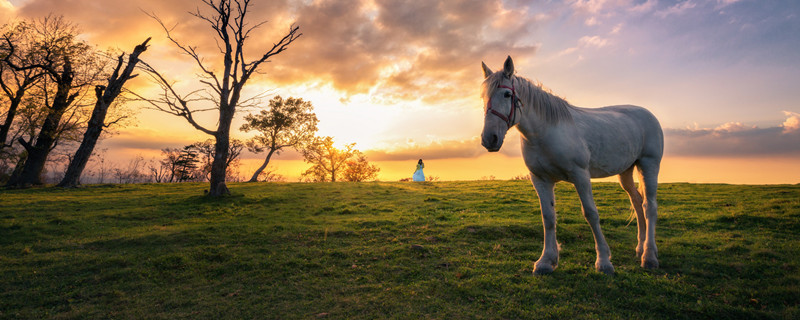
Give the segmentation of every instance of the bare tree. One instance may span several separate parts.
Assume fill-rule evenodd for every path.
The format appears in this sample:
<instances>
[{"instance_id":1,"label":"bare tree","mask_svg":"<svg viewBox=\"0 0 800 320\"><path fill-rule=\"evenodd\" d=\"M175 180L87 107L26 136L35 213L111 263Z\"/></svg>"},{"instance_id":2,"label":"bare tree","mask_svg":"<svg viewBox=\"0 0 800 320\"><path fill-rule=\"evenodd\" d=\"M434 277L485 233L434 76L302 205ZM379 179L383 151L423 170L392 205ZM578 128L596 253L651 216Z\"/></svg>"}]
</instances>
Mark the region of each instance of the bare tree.
<instances>
[{"instance_id":1,"label":"bare tree","mask_svg":"<svg viewBox=\"0 0 800 320\"><path fill-rule=\"evenodd\" d=\"M141 180L147 176L142 171L144 164L144 159L141 155L137 155L134 159L130 160L126 168L118 168L114 169L114 175L117 179L118 183L123 184L137 183L143 181Z\"/></svg>"},{"instance_id":2,"label":"bare tree","mask_svg":"<svg viewBox=\"0 0 800 320\"><path fill-rule=\"evenodd\" d=\"M80 177L85 167L104 128L119 120L115 120L110 123L106 123L106 117L110 106L121 92L125 83L138 75L132 74L136 65L139 61L139 55L147 49L150 37L143 42L135 47L130 55L124 69L122 68L124 60L124 53L118 57L116 66L108 80L106 85L96 85L95 90L96 102L86 130L84 134L82 142L69 163L63 179L59 182L58 186L63 187L72 187L77 186L80 182Z\"/></svg>"},{"instance_id":3,"label":"bare tree","mask_svg":"<svg viewBox=\"0 0 800 320\"><path fill-rule=\"evenodd\" d=\"M168 181L165 178L164 182L173 182L178 175L178 161L180 157L181 150L177 148L166 148L161 150L164 158L160 161L161 167L165 168L165 169L168 174Z\"/></svg>"},{"instance_id":4,"label":"bare tree","mask_svg":"<svg viewBox=\"0 0 800 320\"><path fill-rule=\"evenodd\" d=\"M258 71L260 67L272 57L285 51L292 42L302 35L297 26L291 26L286 34L262 55L249 59L245 57L246 43L251 33L265 23L249 24L247 21L251 0L201 0L213 14L204 14L199 9L192 15L208 23L212 30L220 51L223 69L220 73L209 66L199 54L196 47L184 45L175 39L166 25L156 15L151 15L163 28L167 36L180 51L192 58L202 72L200 82L208 88L204 93L196 91L185 94L181 94L176 91L173 84L148 64L144 64L147 71L164 91L159 99L149 99L153 106L160 110L183 118L198 130L215 137L215 155L210 174L210 188L207 194L212 197L230 194L225 182L230 139L230 126L237 108L252 103L252 99L242 99L242 91L250 78ZM217 128L213 130L202 125L195 120L195 113L204 110L198 108L196 104L210 101L216 106L212 109L219 112Z\"/></svg>"},{"instance_id":5,"label":"bare tree","mask_svg":"<svg viewBox=\"0 0 800 320\"><path fill-rule=\"evenodd\" d=\"M262 165L257 169L248 182L256 182L263 171L268 165L273 153L279 153L285 148L301 148L312 141L316 133L318 120L313 111L311 103L300 98L289 98L285 100L278 95L269 101L269 110L261 110L259 114L250 114L244 117L246 123L239 129L243 131L255 130L260 134L246 141L248 150L255 153L259 153L268 150L267 155Z\"/></svg>"},{"instance_id":6,"label":"bare tree","mask_svg":"<svg viewBox=\"0 0 800 320\"><path fill-rule=\"evenodd\" d=\"M200 164L196 177L201 178L200 181L206 181L210 180L210 176L211 170L215 156L215 145L213 139L209 139L202 142L197 142L184 147L186 149L192 150L198 154ZM225 165L229 168L234 167L238 167L239 161L239 157L245 145L240 139L231 139L228 152L228 158Z\"/></svg>"},{"instance_id":7,"label":"bare tree","mask_svg":"<svg viewBox=\"0 0 800 320\"><path fill-rule=\"evenodd\" d=\"M277 174L277 169L273 167L272 169L265 170L261 172L259 180L261 181L268 182L286 182L287 178L281 174Z\"/></svg>"},{"instance_id":8,"label":"bare tree","mask_svg":"<svg viewBox=\"0 0 800 320\"><path fill-rule=\"evenodd\" d=\"M167 180L170 175L168 168L164 166L161 162L152 160L148 162L148 169L150 173L150 180L156 183L162 183L167 182Z\"/></svg>"}]
</instances>

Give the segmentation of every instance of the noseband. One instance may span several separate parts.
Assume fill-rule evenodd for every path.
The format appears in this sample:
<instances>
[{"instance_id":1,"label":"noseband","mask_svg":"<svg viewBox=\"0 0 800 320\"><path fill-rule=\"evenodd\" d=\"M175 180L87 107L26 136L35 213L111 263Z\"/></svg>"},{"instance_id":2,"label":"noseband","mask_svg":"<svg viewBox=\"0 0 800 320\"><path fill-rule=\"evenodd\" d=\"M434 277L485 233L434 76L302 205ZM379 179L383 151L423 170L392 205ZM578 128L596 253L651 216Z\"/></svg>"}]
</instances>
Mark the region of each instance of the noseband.
<instances>
[{"instance_id":1,"label":"noseband","mask_svg":"<svg viewBox=\"0 0 800 320\"><path fill-rule=\"evenodd\" d=\"M491 101L491 97L487 103L487 107L486 114L490 112L506 122L509 129L512 126L515 119L517 106L518 102L520 104L522 103L517 96L515 89L512 81L512 86L510 87L503 85L499 85L498 88L506 88L511 90L512 96L512 106L510 111L508 115L503 114L500 112L492 108Z\"/></svg>"}]
</instances>

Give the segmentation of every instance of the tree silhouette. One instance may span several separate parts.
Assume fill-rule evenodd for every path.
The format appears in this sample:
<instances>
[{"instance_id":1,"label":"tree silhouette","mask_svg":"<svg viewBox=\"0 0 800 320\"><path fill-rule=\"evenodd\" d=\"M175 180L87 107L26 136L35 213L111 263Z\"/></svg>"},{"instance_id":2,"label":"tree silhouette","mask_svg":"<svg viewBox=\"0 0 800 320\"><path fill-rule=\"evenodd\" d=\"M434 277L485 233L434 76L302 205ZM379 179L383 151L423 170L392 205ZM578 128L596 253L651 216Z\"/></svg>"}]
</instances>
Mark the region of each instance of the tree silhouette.
<instances>
[{"instance_id":1,"label":"tree silhouette","mask_svg":"<svg viewBox=\"0 0 800 320\"><path fill-rule=\"evenodd\" d=\"M243 99L242 92L249 79L258 72L260 67L272 57L285 51L291 43L302 35L297 26L291 26L286 34L264 53L252 59L246 59L246 52L251 52L246 45L252 32L264 23L248 24L248 12L251 0L201 0L212 12L211 16L201 13L199 9L192 15L208 23L219 48L223 70L214 70L199 54L196 47L188 46L180 43L171 35L170 30L157 16L151 15L163 28L167 36L180 51L192 58L202 72L200 81L208 90L195 91L185 94L178 93L173 84L148 64L143 64L146 70L164 91L160 98L147 100L158 109L183 118L196 129L214 137L215 141L215 157L211 167L209 196L218 196L230 194L225 182L230 141L230 126L236 110L248 104L251 99ZM195 121L195 113L202 111L196 104L214 103L214 108L218 113L217 128L212 130Z\"/></svg>"},{"instance_id":2,"label":"tree silhouette","mask_svg":"<svg viewBox=\"0 0 800 320\"><path fill-rule=\"evenodd\" d=\"M274 152L278 154L285 148L291 148L300 149L311 142L314 138L317 128L318 119L314 113L311 103L302 99L289 97L286 101L278 95L269 101L269 110L261 110L259 114L250 114L244 117L246 122L239 130L246 131L256 130L259 134L245 142L248 150L255 153L260 153L267 150L267 155L263 163L250 178L249 182L255 182L267 166Z\"/></svg>"},{"instance_id":3,"label":"tree silhouette","mask_svg":"<svg viewBox=\"0 0 800 320\"><path fill-rule=\"evenodd\" d=\"M49 154L57 145L62 133L68 132L68 127L76 124L71 118L77 115L75 106L85 92L87 87L95 82L105 69L101 61L97 59L89 45L77 38L78 33L76 27L62 18L49 16L40 20L33 21L31 29L35 38L35 62L27 66L18 66L5 61L11 67L16 70L37 69L43 72L42 80L38 84L41 91L36 98L43 112L44 119L38 127L38 133L28 141L20 137L16 140L24 147L26 156L9 179L8 186L21 187L43 184L42 175ZM6 38L9 51L13 52L16 48L14 43ZM66 114L67 120L63 119ZM68 112L72 108L73 112Z\"/></svg>"},{"instance_id":4,"label":"tree silhouette","mask_svg":"<svg viewBox=\"0 0 800 320\"><path fill-rule=\"evenodd\" d=\"M347 161L355 154L355 143L345 145L343 149L339 149L333 146L334 142L332 137L327 136L325 137L318 137L304 149L302 151L306 162L313 165L301 175L312 181L323 182L328 181L335 182L344 169Z\"/></svg>"},{"instance_id":5,"label":"tree silhouette","mask_svg":"<svg viewBox=\"0 0 800 320\"><path fill-rule=\"evenodd\" d=\"M346 167L343 173L343 180L348 181L359 182L363 181L374 180L380 170L376 165L371 165L364 154L359 151L356 151L354 158L346 162Z\"/></svg>"},{"instance_id":6,"label":"tree silhouette","mask_svg":"<svg viewBox=\"0 0 800 320\"><path fill-rule=\"evenodd\" d=\"M111 124L105 122L109 108L122 91L124 84L129 80L137 76L133 72L135 67L139 61L139 55L145 51L150 38L148 38L142 43L136 46L128 58L127 64L123 68L123 63L124 53L118 57L116 66L107 81L106 85L97 85L95 88L96 102L81 144L70 161L64 177L58 185L61 187L73 187L79 184L81 174L86 166L97 142L104 128Z\"/></svg>"}]
</instances>

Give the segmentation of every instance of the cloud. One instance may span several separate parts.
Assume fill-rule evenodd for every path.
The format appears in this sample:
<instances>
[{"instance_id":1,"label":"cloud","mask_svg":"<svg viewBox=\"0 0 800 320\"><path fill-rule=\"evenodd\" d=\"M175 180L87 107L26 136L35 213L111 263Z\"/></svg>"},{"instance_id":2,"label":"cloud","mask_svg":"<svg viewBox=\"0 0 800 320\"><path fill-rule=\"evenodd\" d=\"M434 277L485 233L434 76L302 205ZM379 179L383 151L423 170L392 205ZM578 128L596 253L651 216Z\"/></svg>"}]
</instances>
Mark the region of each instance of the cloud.
<instances>
[{"instance_id":1,"label":"cloud","mask_svg":"<svg viewBox=\"0 0 800 320\"><path fill-rule=\"evenodd\" d=\"M480 137L476 136L468 139L460 139L438 140L430 142L426 144L419 143L409 140L404 143L404 146L392 148L391 150L366 150L365 153L371 161L392 161L424 159L443 159L466 158L474 158L487 153L486 149L481 144ZM510 130L505 137L504 144L499 153L503 154L510 157L521 157L521 149L519 144L520 136L518 130Z\"/></svg>"},{"instance_id":2,"label":"cloud","mask_svg":"<svg viewBox=\"0 0 800 320\"><path fill-rule=\"evenodd\" d=\"M5 23L13 18L16 14L16 8L7 0L0 0L0 22Z\"/></svg>"},{"instance_id":3,"label":"cloud","mask_svg":"<svg viewBox=\"0 0 800 320\"><path fill-rule=\"evenodd\" d=\"M204 140L205 138L192 139L193 137L174 135L164 135L164 133L149 129L132 127L122 129L121 135L116 135L102 140L102 146L106 148L116 149L117 148L145 150L153 150L158 151L164 148L179 148L191 144L195 142Z\"/></svg>"},{"instance_id":4,"label":"cloud","mask_svg":"<svg viewBox=\"0 0 800 320\"><path fill-rule=\"evenodd\" d=\"M467 140L460 140L440 141L421 146L414 144L410 144L404 148L397 148L391 151L381 150L370 150L365 152L370 161L394 161L420 159L418 158L430 159L473 158L487 151L481 146L479 137L475 137Z\"/></svg>"},{"instance_id":5,"label":"cloud","mask_svg":"<svg viewBox=\"0 0 800 320\"><path fill-rule=\"evenodd\" d=\"M800 155L800 113L785 111L786 120L778 126L762 128L737 122L730 122L711 128L664 129L665 137L665 156L686 156L695 157L718 156L761 156ZM481 146L479 136L463 140L436 141L428 144L406 143L406 147L402 147L389 150L369 150L365 152L371 161L389 161L427 159L473 158L485 153L485 149ZM516 130L510 130L500 153L510 157L520 157L521 153L518 143L519 135Z\"/></svg>"},{"instance_id":6,"label":"cloud","mask_svg":"<svg viewBox=\"0 0 800 320\"><path fill-rule=\"evenodd\" d=\"M718 8L722 8L723 7L728 6L741 1L742 0L717 0Z\"/></svg>"},{"instance_id":7,"label":"cloud","mask_svg":"<svg viewBox=\"0 0 800 320\"><path fill-rule=\"evenodd\" d=\"M501 61L507 54L523 61L535 53L538 46L525 42L531 33L532 20L527 18L527 8L509 9L500 1L467 0L457 1L419 1L379 0L372 2L317 1L299 5L295 11L303 36L290 50L289 54L276 59L275 67L282 76L274 79L280 84L303 82L330 83L334 88L346 94L372 93L400 99L420 99L436 102L448 101L473 93L476 85L481 79L477 62L487 59Z\"/></svg>"},{"instance_id":8,"label":"cloud","mask_svg":"<svg viewBox=\"0 0 800 320\"><path fill-rule=\"evenodd\" d=\"M580 49L589 48L597 48L597 49L605 47L609 45L610 41L609 39L598 36L582 36L578 41L577 46L567 48L557 53L556 56L564 56L572 54L576 52ZM582 59L580 55L578 60ZM616 32L620 31L615 28ZM618 26L620 28L622 27Z\"/></svg>"},{"instance_id":9,"label":"cloud","mask_svg":"<svg viewBox=\"0 0 800 320\"><path fill-rule=\"evenodd\" d=\"M629 8L628 11L634 13L645 13L649 12L653 10L657 4L657 0L648 0L642 3L638 4L637 4Z\"/></svg>"},{"instance_id":10,"label":"cloud","mask_svg":"<svg viewBox=\"0 0 800 320\"><path fill-rule=\"evenodd\" d=\"M584 36L579 39L579 44L583 47L591 47L600 48L604 47L608 45L609 41L608 39L597 36Z\"/></svg>"},{"instance_id":11,"label":"cloud","mask_svg":"<svg viewBox=\"0 0 800 320\"><path fill-rule=\"evenodd\" d=\"M696 4L690 0L685 1L681 2L669 7L666 9L656 12L656 15L662 18L665 18L670 15L680 15L686 12L691 9L696 7Z\"/></svg>"},{"instance_id":12,"label":"cloud","mask_svg":"<svg viewBox=\"0 0 800 320\"><path fill-rule=\"evenodd\" d=\"M797 113L788 111L784 111L785 116L788 118L782 123L781 127L783 127L783 133L790 133L800 131L800 113Z\"/></svg>"},{"instance_id":13,"label":"cloud","mask_svg":"<svg viewBox=\"0 0 800 320\"><path fill-rule=\"evenodd\" d=\"M670 156L742 156L800 155L800 114L792 112L785 112L787 119L780 126L764 128L760 128L756 126L748 126L738 122L726 123L712 129L697 128L677 129L665 129L665 155Z\"/></svg>"},{"instance_id":14,"label":"cloud","mask_svg":"<svg viewBox=\"0 0 800 320\"><path fill-rule=\"evenodd\" d=\"M417 99L433 103L449 101L471 95L482 78L478 64L482 60L500 61L511 54L519 64L534 55L539 47L529 41L541 15L530 15L525 4L507 4L500 0L417 1L401 0L316 1L281 0L277 1L254 1L250 11L250 23L268 21L248 38L251 57L261 53L284 34L292 23L298 25L303 35L286 52L274 57L262 70L267 75L258 75L253 81L267 81L267 86L330 85L344 95L335 99L345 99L354 94L377 94L386 99ZM154 36L148 56L159 56L145 60L156 62L156 67L173 68L188 61L167 39L160 25L143 12L157 14L172 31L174 37L186 45L196 46L209 65L218 61L218 48L207 22L190 15L188 11L206 12L205 5L195 0L141 0L119 1L73 0L30 0L17 9L19 17L37 18L53 13L64 15L67 19L78 23L91 43L102 47L111 46L127 50L148 36ZM0 10L6 1L0 0Z\"/></svg>"},{"instance_id":15,"label":"cloud","mask_svg":"<svg viewBox=\"0 0 800 320\"><path fill-rule=\"evenodd\" d=\"M623 23L617 23L619 24L615 25L609 34L614 35L619 34L622 29L624 25Z\"/></svg>"},{"instance_id":16,"label":"cloud","mask_svg":"<svg viewBox=\"0 0 800 320\"><path fill-rule=\"evenodd\" d=\"M582 11L593 14L601 11L608 1L604 0L577 0L572 3L572 8L578 11Z\"/></svg>"}]
</instances>

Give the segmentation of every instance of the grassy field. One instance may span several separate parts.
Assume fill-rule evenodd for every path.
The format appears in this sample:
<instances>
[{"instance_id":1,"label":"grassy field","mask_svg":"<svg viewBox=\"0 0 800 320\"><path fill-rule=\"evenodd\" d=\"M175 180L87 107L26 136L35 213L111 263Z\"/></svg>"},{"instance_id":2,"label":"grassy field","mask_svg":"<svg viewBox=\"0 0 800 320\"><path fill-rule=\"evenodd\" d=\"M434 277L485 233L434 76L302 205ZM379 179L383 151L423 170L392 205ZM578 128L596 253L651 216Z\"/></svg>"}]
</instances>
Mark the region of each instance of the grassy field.
<instances>
[{"instance_id":1,"label":"grassy field","mask_svg":"<svg viewBox=\"0 0 800 320\"><path fill-rule=\"evenodd\" d=\"M617 184L596 183L595 196L617 274L609 278L594 271L594 248L590 229L580 213L579 202L571 185L557 185L558 235L562 248L559 267L551 276L532 276L532 265L542 250L542 226L535 194L528 181L419 182L231 184L234 196L213 201L201 197L205 184L102 185L70 190L50 188L0 191L0 318L219 319L371 319L378 318L495 319L568 318L605 319L800 318L800 185L764 186L669 184L660 185L658 238L660 270L644 271L635 258L635 222L628 226L629 202Z\"/></svg>"}]
</instances>

